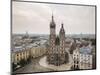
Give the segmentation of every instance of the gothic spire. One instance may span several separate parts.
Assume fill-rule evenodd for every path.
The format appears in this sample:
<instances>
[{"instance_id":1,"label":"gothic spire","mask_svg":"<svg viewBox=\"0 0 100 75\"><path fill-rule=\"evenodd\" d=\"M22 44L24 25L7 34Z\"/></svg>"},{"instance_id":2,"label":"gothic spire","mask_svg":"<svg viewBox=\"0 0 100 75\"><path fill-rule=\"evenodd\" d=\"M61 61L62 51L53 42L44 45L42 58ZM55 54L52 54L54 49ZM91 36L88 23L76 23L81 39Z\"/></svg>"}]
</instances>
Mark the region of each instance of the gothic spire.
<instances>
[{"instance_id":1,"label":"gothic spire","mask_svg":"<svg viewBox=\"0 0 100 75\"><path fill-rule=\"evenodd\" d=\"M60 32L65 32L63 25L63 24L62 22Z\"/></svg>"},{"instance_id":2,"label":"gothic spire","mask_svg":"<svg viewBox=\"0 0 100 75\"><path fill-rule=\"evenodd\" d=\"M55 25L53 13L52 14L52 21L51 19L50 25L51 27L55 27Z\"/></svg>"},{"instance_id":3,"label":"gothic spire","mask_svg":"<svg viewBox=\"0 0 100 75\"><path fill-rule=\"evenodd\" d=\"M64 29L63 26L63 22L61 25L63 27L60 27Z\"/></svg>"},{"instance_id":4,"label":"gothic spire","mask_svg":"<svg viewBox=\"0 0 100 75\"><path fill-rule=\"evenodd\" d=\"M53 14L52 12L52 14L52 21L54 21L53 17L54 19Z\"/></svg>"},{"instance_id":5,"label":"gothic spire","mask_svg":"<svg viewBox=\"0 0 100 75\"><path fill-rule=\"evenodd\" d=\"M54 17L52 12L52 23L54 23Z\"/></svg>"}]
</instances>

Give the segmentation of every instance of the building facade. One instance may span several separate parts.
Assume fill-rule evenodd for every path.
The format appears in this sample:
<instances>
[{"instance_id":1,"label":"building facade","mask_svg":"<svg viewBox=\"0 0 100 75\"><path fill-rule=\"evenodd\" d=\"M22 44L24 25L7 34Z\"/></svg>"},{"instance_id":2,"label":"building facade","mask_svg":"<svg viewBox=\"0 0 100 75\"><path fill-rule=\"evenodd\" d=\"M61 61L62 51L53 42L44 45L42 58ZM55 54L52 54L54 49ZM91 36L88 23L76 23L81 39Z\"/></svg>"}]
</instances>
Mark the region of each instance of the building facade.
<instances>
[{"instance_id":1,"label":"building facade","mask_svg":"<svg viewBox=\"0 0 100 75\"><path fill-rule=\"evenodd\" d=\"M34 47L23 50L25 49L22 50L20 50L13 52L12 53L12 63L16 63L16 64L20 62L22 60L26 60L26 62L29 57L30 57L34 59L34 58L44 55L46 52L46 47L44 46L37 46L39 47Z\"/></svg>"},{"instance_id":2,"label":"building facade","mask_svg":"<svg viewBox=\"0 0 100 75\"><path fill-rule=\"evenodd\" d=\"M73 67L75 70L80 69L92 69L92 61L93 57L91 53L91 49L92 50L89 46L88 44L88 46L84 46L80 48L76 48L76 50L74 50L73 55Z\"/></svg>"},{"instance_id":3,"label":"building facade","mask_svg":"<svg viewBox=\"0 0 100 75\"><path fill-rule=\"evenodd\" d=\"M76 48L73 53L73 68L77 70L78 68L79 70L79 65L80 57L79 48Z\"/></svg>"},{"instance_id":4,"label":"building facade","mask_svg":"<svg viewBox=\"0 0 100 75\"><path fill-rule=\"evenodd\" d=\"M30 54L30 50L22 50L20 51L12 52L12 63L18 64L16 63L18 63L22 60L27 60L29 58Z\"/></svg>"},{"instance_id":5,"label":"building facade","mask_svg":"<svg viewBox=\"0 0 100 75\"><path fill-rule=\"evenodd\" d=\"M79 65L80 69L92 69L92 55L90 54L80 54L80 61Z\"/></svg>"}]
</instances>

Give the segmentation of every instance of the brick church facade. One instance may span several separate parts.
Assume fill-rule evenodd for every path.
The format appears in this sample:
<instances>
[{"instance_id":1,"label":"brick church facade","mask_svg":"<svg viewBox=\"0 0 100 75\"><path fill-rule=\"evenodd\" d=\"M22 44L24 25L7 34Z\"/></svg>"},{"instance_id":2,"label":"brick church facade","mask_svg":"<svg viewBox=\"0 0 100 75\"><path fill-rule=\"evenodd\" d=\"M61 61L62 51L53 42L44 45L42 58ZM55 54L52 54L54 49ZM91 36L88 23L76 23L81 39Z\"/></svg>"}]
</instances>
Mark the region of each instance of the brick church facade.
<instances>
[{"instance_id":1,"label":"brick church facade","mask_svg":"<svg viewBox=\"0 0 100 75\"><path fill-rule=\"evenodd\" d=\"M50 29L49 42L49 50L47 52L47 60L49 64L53 64L54 65L59 66L66 63L67 61L66 60L67 55L68 57L68 52L66 55L65 46L65 31L63 25L64 24L61 24L61 28L59 34L60 35L56 35L56 26L53 15L52 14L52 19L50 23Z\"/></svg>"}]
</instances>

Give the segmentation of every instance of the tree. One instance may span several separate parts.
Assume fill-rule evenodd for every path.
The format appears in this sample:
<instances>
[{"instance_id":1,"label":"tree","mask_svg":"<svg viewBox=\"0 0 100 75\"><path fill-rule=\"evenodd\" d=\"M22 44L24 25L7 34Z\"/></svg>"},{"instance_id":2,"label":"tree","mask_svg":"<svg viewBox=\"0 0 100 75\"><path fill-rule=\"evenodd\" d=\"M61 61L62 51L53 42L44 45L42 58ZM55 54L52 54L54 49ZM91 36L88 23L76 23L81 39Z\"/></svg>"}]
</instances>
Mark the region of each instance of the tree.
<instances>
[{"instance_id":1,"label":"tree","mask_svg":"<svg viewBox=\"0 0 100 75\"><path fill-rule=\"evenodd\" d=\"M23 59L18 63L22 66L26 65L25 64L25 60Z\"/></svg>"},{"instance_id":2,"label":"tree","mask_svg":"<svg viewBox=\"0 0 100 75\"><path fill-rule=\"evenodd\" d=\"M96 39L91 39L92 45L96 45Z\"/></svg>"},{"instance_id":3,"label":"tree","mask_svg":"<svg viewBox=\"0 0 100 75\"><path fill-rule=\"evenodd\" d=\"M29 56L27 60L27 63L30 63L31 61L31 56Z\"/></svg>"},{"instance_id":4,"label":"tree","mask_svg":"<svg viewBox=\"0 0 100 75\"><path fill-rule=\"evenodd\" d=\"M12 63L12 71L15 71L17 66L16 64Z\"/></svg>"}]
</instances>

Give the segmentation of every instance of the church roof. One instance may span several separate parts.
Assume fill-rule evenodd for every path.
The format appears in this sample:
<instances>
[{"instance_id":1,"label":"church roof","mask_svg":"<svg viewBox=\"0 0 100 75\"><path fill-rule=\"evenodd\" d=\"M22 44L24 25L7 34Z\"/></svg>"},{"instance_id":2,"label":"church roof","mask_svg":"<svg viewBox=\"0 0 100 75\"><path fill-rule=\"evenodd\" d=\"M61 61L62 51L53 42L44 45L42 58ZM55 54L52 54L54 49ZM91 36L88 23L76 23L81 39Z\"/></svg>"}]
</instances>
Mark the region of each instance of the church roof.
<instances>
[{"instance_id":1,"label":"church roof","mask_svg":"<svg viewBox=\"0 0 100 75\"><path fill-rule=\"evenodd\" d=\"M60 40L58 36L57 35L55 42L56 45L59 45L60 44Z\"/></svg>"},{"instance_id":2,"label":"church roof","mask_svg":"<svg viewBox=\"0 0 100 75\"><path fill-rule=\"evenodd\" d=\"M86 47L84 47L80 48L80 53L83 54L91 54L91 50L92 51L88 46Z\"/></svg>"}]
</instances>

